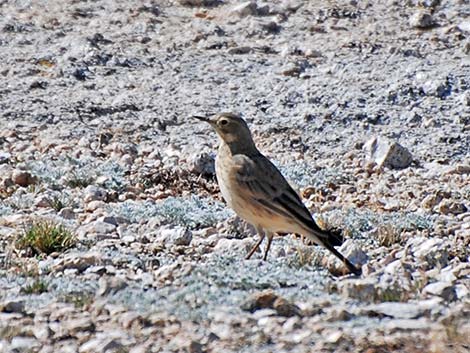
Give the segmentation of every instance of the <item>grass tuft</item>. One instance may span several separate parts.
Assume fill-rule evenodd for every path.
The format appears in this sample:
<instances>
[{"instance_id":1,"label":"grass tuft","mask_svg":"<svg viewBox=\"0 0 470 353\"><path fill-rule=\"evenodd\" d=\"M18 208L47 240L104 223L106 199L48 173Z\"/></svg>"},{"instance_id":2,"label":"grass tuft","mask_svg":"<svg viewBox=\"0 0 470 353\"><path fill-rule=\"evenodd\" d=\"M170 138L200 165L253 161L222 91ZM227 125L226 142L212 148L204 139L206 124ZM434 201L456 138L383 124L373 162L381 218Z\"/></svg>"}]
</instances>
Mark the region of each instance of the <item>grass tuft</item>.
<instances>
[{"instance_id":1,"label":"grass tuft","mask_svg":"<svg viewBox=\"0 0 470 353\"><path fill-rule=\"evenodd\" d=\"M71 197L71 196L66 193L62 193L64 194L59 194L55 195L51 198L49 202L50 206L51 207L57 212L61 211L64 208L68 207L72 207L72 208L76 206L76 204Z\"/></svg>"},{"instance_id":2,"label":"grass tuft","mask_svg":"<svg viewBox=\"0 0 470 353\"><path fill-rule=\"evenodd\" d=\"M85 292L72 292L65 294L62 298L61 296L60 300L66 303L70 303L72 304L77 308L81 309L89 305L93 302L95 296L91 293Z\"/></svg>"},{"instance_id":3,"label":"grass tuft","mask_svg":"<svg viewBox=\"0 0 470 353\"><path fill-rule=\"evenodd\" d=\"M48 285L45 281L38 279L31 284L21 288L21 293L26 294L40 294L48 291Z\"/></svg>"},{"instance_id":4,"label":"grass tuft","mask_svg":"<svg viewBox=\"0 0 470 353\"><path fill-rule=\"evenodd\" d=\"M84 188L90 185L94 182L94 178L85 173L81 173L73 172L67 179L67 184L69 187L76 188Z\"/></svg>"},{"instance_id":5,"label":"grass tuft","mask_svg":"<svg viewBox=\"0 0 470 353\"><path fill-rule=\"evenodd\" d=\"M18 240L16 246L20 249L26 249L31 251L32 255L49 254L56 252L61 252L66 250L75 244L75 238L71 232L62 225L47 221L39 221L30 226Z\"/></svg>"}]
</instances>

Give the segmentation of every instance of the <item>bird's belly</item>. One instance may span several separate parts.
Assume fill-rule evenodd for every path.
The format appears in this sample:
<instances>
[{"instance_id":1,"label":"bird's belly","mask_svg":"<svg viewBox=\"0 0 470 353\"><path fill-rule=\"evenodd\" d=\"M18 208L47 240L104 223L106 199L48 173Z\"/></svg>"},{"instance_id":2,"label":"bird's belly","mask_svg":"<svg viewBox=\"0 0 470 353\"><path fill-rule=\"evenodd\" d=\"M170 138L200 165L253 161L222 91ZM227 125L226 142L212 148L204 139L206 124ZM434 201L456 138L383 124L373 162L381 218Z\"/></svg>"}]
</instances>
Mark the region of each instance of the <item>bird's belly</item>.
<instances>
[{"instance_id":1,"label":"bird's belly","mask_svg":"<svg viewBox=\"0 0 470 353\"><path fill-rule=\"evenodd\" d=\"M249 197L246 193L240 192L241 186L233 175L227 172L227 168L223 168L221 159L216 158L216 172L219 186L223 197L229 207L233 209L238 216L254 226L273 232L300 233L305 232L299 226L297 222L291 218L287 218L263 206L253 199Z\"/></svg>"},{"instance_id":2,"label":"bird's belly","mask_svg":"<svg viewBox=\"0 0 470 353\"><path fill-rule=\"evenodd\" d=\"M254 226L259 227L271 232L300 233L306 232L299 227L298 223L294 220L278 214L273 211L269 211L264 207L260 205L254 200L246 200L233 195L231 195L230 203L227 200L228 205L236 212L238 216Z\"/></svg>"}]
</instances>

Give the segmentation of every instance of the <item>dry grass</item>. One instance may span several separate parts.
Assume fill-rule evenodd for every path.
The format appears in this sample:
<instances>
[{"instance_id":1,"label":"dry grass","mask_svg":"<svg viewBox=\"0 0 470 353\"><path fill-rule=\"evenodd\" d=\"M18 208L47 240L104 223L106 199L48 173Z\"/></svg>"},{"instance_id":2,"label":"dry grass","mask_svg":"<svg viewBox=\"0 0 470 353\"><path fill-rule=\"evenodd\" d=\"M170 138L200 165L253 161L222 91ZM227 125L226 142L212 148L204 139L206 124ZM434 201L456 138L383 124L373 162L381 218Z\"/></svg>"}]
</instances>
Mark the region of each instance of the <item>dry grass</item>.
<instances>
[{"instance_id":1,"label":"dry grass","mask_svg":"<svg viewBox=\"0 0 470 353\"><path fill-rule=\"evenodd\" d=\"M40 222L33 223L19 238L16 243L16 247L19 249L25 249L30 251L32 256L37 255L44 254L48 255L54 252L61 252L66 250L75 244L75 237L69 230L62 225L49 221L38 221Z\"/></svg>"}]
</instances>

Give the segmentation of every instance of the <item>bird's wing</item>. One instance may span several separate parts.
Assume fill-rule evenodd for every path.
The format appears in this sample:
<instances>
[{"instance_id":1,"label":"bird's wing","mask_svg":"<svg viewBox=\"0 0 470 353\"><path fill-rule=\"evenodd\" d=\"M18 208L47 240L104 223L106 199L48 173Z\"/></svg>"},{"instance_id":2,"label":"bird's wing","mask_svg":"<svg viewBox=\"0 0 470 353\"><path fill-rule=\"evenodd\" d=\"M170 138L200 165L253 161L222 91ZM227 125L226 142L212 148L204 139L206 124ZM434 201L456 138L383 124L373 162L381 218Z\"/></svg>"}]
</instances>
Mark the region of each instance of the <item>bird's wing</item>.
<instances>
[{"instance_id":1,"label":"bird's wing","mask_svg":"<svg viewBox=\"0 0 470 353\"><path fill-rule=\"evenodd\" d=\"M299 196L293 189L279 171L267 158L260 154L256 156L248 156L240 154L233 156L233 170L236 180L244 191L245 195L255 200L263 207L270 211L283 216L289 216L295 219L310 231L314 232L316 236L324 240L328 240L328 234L318 227L312 218L310 213L303 203Z\"/></svg>"}]
</instances>

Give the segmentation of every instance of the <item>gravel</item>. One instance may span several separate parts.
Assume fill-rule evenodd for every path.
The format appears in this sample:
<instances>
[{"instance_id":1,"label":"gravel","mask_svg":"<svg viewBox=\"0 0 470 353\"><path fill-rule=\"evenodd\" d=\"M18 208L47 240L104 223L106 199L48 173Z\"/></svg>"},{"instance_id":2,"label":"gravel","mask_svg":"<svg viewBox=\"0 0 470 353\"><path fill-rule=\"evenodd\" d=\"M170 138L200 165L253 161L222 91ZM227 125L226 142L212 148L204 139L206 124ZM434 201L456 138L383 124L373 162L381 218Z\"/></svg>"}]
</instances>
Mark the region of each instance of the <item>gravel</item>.
<instances>
[{"instance_id":1,"label":"gravel","mask_svg":"<svg viewBox=\"0 0 470 353\"><path fill-rule=\"evenodd\" d=\"M350 2L197 0L135 2L127 0L60 1L0 1L0 215L0 351L5 352L291 352L463 352L469 349L470 281L470 59L470 8L467 1ZM276 236L267 262L257 252L250 261L243 258L258 237L225 206L218 190L214 170L215 133L192 117L226 111L240 112L250 124L257 145L284 172L322 226L341 229L348 240L343 247L364 270L361 278L342 277L326 252L293 235ZM33 257L16 247L16 241L29 224L40 219L62 224L73 232L78 242L71 250Z\"/></svg>"}]
</instances>

